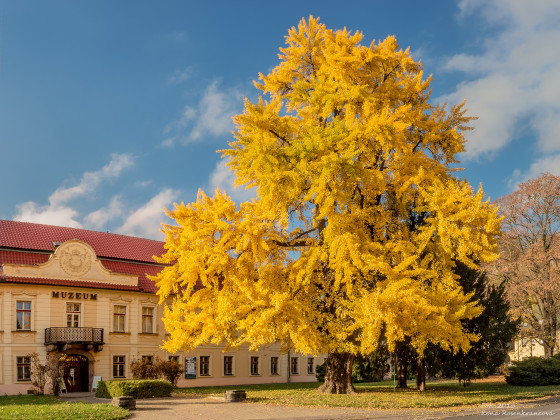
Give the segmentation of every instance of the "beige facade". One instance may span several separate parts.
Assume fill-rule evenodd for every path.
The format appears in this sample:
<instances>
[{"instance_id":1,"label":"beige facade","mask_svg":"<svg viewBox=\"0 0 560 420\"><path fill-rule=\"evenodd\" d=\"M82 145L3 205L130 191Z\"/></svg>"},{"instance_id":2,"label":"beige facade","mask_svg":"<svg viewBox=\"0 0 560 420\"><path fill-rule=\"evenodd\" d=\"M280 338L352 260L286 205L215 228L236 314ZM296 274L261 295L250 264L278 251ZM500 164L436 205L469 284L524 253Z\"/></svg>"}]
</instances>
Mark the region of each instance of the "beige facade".
<instances>
[{"instance_id":1,"label":"beige facade","mask_svg":"<svg viewBox=\"0 0 560 420\"><path fill-rule=\"evenodd\" d=\"M533 338L521 338L515 340L512 344L513 349L508 353L509 359L512 361L520 361L524 360L529 357L544 357L545 352L543 347L540 343L540 340Z\"/></svg>"},{"instance_id":2,"label":"beige facade","mask_svg":"<svg viewBox=\"0 0 560 420\"><path fill-rule=\"evenodd\" d=\"M131 378L129 362L146 356L157 356L165 360L175 355L183 366L187 358L196 357L196 379L179 379L178 386L234 385L252 383L306 382L315 380L314 371L317 364L323 363L324 358L282 353L279 346L269 346L257 352L251 352L246 348L225 352L217 346L205 346L188 353L170 354L160 349L166 335L161 317L163 308L158 305L156 297L145 294L98 289L87 290L65 287L2 285L1 293L2 319L2 329L0 333L0 394L11 394L24 393L31 388L28 378L18 378L18 359L36 351L43 360L49 349L56 354L81 355L87 359L88 365L87 377L87 383L90 388L94 375L107 379ZM67 328L68 317L81 328L99 328L103 330L102 344L96 348L85 339L78 343L68 343L58 347L45 343L46 334L53 328ZM30 302L30 329L17 328L18 303ZM224 363L231 356L231 371L224 371ZM152 310L153 318L141 315L145 308ZM201 373L201 361L208 362L208 369ZM120 330L121 320L124 316L124 330ZM118 364L123 364L122 374ZM151 325L154 332L148 332ZM27 328L27 324L18 326Z\"/></svg>"},{"instance_id":3,"label":"beige facade","mask_svg":"<svg viewBox=\"0 0 560 420\"><path fill-rule=\"evenodd\" d=\"M36 351L43 360L48 353L67 357L60 364L60 373L69 391L89 391L94 376L101 376L103 380L131 378L129 363L135 359L158 356L164 360L174 356L184 367L186 362L194 371L191 379L180 378L178 386L236 385L254 383L315 382L315 367L324 362L325 356L315 357L299 354L282 353L278 345L266 347L257 352L251 352L246 348L224 352L222 347L212 346L200 347L189 353L169 354L160 348L166 337L162 316L163 311L154 292L140 291L138 275L115 272L105 267L108 263L100 260L90 245L82 240L69 240L58 245L45 263L27 264L3 262L0 289L0 394L26 393L31 388L27 355Z\"/></svg>"}]
</instances>

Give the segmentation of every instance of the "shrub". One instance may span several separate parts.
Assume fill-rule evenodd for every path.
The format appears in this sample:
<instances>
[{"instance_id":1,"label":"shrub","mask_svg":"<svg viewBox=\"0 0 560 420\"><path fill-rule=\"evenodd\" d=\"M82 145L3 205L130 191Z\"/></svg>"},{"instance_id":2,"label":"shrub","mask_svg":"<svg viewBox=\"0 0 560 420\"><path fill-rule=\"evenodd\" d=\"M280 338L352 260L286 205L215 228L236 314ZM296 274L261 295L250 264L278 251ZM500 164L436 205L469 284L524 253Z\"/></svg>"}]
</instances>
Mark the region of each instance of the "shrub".
<instances>
[{"instance_id":1,"label":"shrub","mask_svg":"<svg viewBox=\"0 0 560 420\"><path fill-rule=\"evenodd\" d=\"M160 375L162 377L168 380L174 386L176 386L177 381L181 375L183 371L182 367L177 361L173 360L169 360L167 361L160 361L157 366L157 371Z\"/></svg>"},{"instance_id":2,"label":"shrub","mask_svg":"<svg viewBox=\"0 0 560 420\"><path fill-rule=\"evenodd\" d=\"M143 359L137 360L139 359L132 360L130 364L130 370L132 375L134 379L156 379L160 376L157 368L160 361L160 359L156 357L155 360Z\"/></svg>"},{"instance_id":3,"label":"shrub","mask_svg":"<svg viewBox=\"0 0 560 420\"><path fill-rule=\"evenodd\" d=\"M509 374L506 377L506 383L513 385L528 386L551 385L560 385L560 355L556 355L547 359L535 357L531 357L523 361L517 362L513 362L513 366L508 367Z\"/></svg>"},{"instance_id":4,"label":"shrub","mask_svg":"<svg viewBox=\"0 0 560 420\"><path fill-rule=\"evenodd\" d=\"M326 366L327 362L325 359L325 361L323 364L319 365L316 366L316 371L315 375L319 383L320 382L324 382L325 375L326 371Z\"/></svg>"},{"instance_id":5,"label":"shrub","mask_svg":"<svg viewBox=\"0 0 560 420\"><path fill-rule=\"evenodd\" d=\"M389 369L387 361L389 354L386 350L384 351L378 351L367 356L356 356L353 366L351 379L353 383L362 382L374 382L383 380L383 376ZM318 382L324 382L326 370L326 361L322 364L316 366L316 371L315 375Z\"/></svg>"},{"instance_id":6,"label":"shrub","mask_svg":"<svg viewBox=\"0 0 560 420\"><path fill-rule=\"evenodd\" d=\"M138 399L148 398L167 397L171 396L173 386L169 381L159 379L155 380L125 380L101 381L98 386L96 393L96 397L101 398L112 398L120 396L131 396Z\"/></svg>"},{"instance_id":7,"label":"shrub","mask_svg":"<svg viewBox=\"0 0 560 420\"><path fill-rule=\"evenodd\" d=\"M132 360L130 364L130 369L133 379L166 379L175 386L183 370L180 364L174 360L165 361L156 356L150 359L145 358Z\"/></svg>"},{"instance_id":8,"label":"shrub","mask_svg":"<svg viewBox=\"0 0 560 420\"><path fill-rule=\"evenodd\" d=\"M43 394L47 382L48 376L47 367L46 363L44 364L40 361L38 353L35 352L27 355L30 359L31 365L31 372L32 384L35 389L36 393Z\"/></svg>"},{"instance_id":9,"label":"shrub","mask_svg":"<svg viewBox=\"0 0 560 420\"><path fill-rule=\"evenodd\" d=\"M38 353L34 352L26 356L30 358L31 364L32 385L34 386L37 393L43 394L49 380L51 384L51 389L54 395L58 396L60 390L58 381L59 371L59 364L66 356L59 356L52 354L47 354L44 364L40 361Z\"/></svg>"},{"instance_id":10,"label":"shrub","mask_svg":"<svg viewBox=\"0 0 560 420\"><path fill-rule=\"evenodd\" d=\"M376 351L366 356L358 355L355 357L352 369L352 383L367 382L374 382L383 380L385 373L389 371L388 358L389 360L390 355L387 349L386 345L380 345Z\"/></svg>"}]
</instances>

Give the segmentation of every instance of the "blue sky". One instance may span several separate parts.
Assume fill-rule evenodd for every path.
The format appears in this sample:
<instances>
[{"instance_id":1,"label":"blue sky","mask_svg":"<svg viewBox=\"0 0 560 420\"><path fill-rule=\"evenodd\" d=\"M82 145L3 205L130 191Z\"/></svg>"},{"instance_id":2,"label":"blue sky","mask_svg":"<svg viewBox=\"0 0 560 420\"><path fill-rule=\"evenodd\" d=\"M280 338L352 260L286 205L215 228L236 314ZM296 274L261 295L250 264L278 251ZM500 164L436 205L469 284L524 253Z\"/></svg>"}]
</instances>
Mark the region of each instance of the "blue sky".
<instances>
[{"instance_id":1,"label":"blue sky","mask_svg":"<svg viewBox=\"0 0 560 420\"><path fill-rule=\"evenodd\" d=\"M161 209L177 202L194 202L198 188L211 192L217 186L227 190L237 201L247 197L247 191L231 188L231 178L216 152L233 139L231 117L242 110L243 97L256 98L252 81L278 64L277 54L290 27L309 15L317 16L328 28L358 30L364 34L364 44L394 34L403 48L410 47L413 56L423 62L426 74L434 74L432 102L457 103L465 99L471 115L477 115L476 130L467 134L467 152L460 156L462 173L475 187L481 183L492 200L512 191L519 182L547 171L560 175L560 1L435 0L427 1L261 1L11 1L0 1L0 140L2 147L2 199L0 203L0 218L86 228L160 239L159 224L168 220Z\"/></svg>"}]
</instances>

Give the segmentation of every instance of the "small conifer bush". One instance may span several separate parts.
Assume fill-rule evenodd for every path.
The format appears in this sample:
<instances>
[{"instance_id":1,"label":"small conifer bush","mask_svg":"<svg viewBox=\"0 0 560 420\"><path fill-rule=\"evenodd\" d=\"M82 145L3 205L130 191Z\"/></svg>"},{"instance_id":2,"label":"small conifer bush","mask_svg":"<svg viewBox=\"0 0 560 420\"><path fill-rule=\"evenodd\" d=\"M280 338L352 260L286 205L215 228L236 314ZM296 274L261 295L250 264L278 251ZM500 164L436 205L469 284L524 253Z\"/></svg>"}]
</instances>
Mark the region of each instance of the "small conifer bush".
<instances>
[{"instance_id":1,"label":"small conifer bush","mask_svg":"<svg viewBox=\"0 0 560 420\"><path fill-rule=\"evenodd\" d=\"M560 385L560 354L547 359L536 357L530 357L525 360L517 362L513 362L513 366L508 366L508 374L506 377L506 382L511 385L528 386Z\"/></svg>"}]
</instances>

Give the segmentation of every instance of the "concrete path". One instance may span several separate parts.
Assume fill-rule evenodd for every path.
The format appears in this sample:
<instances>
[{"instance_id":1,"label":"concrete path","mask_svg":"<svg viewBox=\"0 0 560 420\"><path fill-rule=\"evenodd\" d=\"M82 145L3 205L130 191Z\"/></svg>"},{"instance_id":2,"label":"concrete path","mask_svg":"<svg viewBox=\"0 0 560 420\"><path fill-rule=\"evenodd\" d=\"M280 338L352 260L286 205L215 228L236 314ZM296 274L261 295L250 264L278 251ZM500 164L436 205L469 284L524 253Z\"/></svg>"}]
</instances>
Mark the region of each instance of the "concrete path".
<instances>
[{"instance_id":1,"label":"concrete path","mask_svg":"<svg viewBox=\"0 0 560 420\"><path fill-rule=\"evenodd\" d=\"M177 420L181 419L220 420L345 420L386 419L405 420L451 419L467 416L465 420L532 418L530 419L560 419L560 397L556 397L530 401L486 404L482 406L469 406L434 409L413 409L397 410L299 407L279 406L247 402L237 403L226 402L222 399L187 396L178 396L170 398L144 399L136 400L137 409L131 412L131 420ZM93 403L107 403L112 400L95 398L92 393L62 395L60 400L71 401L83 401Z\"/></svg>"},{"instance_id":2,"label":"concrete path","mask_svg":"<svg viewBox=\"0 0 560 420\"><path fill-rule=\"evenodd\" d=\"M176 397L159 399L137 400L137 409L130 418L136 420L149 420L153 419L162 420L196 419L207 420L307 420L394 419L432 419L441 418L451 415L458 416L481 413L479 408L440 409L422 410L385 410L363 409L333 408L318 408L279 406L246 402L240 403L232 403L217 399L187 397L183 398Z\"/></svg>"}]
</instances>

